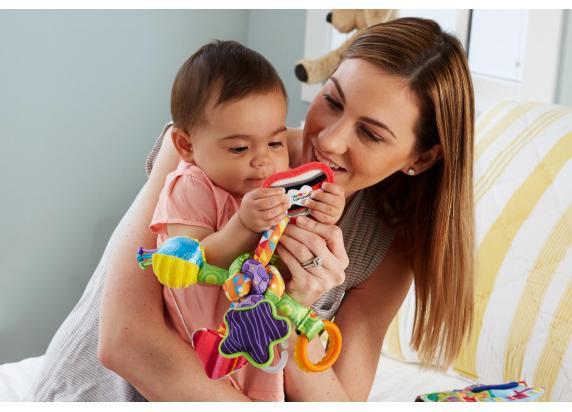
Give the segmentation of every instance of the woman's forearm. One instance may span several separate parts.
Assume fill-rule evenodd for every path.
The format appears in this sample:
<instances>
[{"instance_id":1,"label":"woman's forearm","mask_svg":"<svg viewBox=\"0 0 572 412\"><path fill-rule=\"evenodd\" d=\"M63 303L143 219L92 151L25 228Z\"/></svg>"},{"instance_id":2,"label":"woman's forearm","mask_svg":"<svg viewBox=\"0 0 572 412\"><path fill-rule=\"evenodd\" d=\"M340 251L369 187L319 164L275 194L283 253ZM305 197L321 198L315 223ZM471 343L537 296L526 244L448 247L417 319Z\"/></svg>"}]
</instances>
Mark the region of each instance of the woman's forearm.
<instances>
[{"instance_id":1,"label":"woman's forearm","mask_svg":"<svg viewBox=\"0 0 572 412\"><path fill-rule=\"evenodd\" d=\"M114 237L108 268L100 318L99 355L102 364L120 375L133 385L149 400L248 400L227 382L216 382L208 380L194 351L174 332L167 327L164 318L162 288L149 269L143 273L138 267L134 255L138 246L152 246L156 237L147 229L166 174L175 168L178 160L170 139L167 135L150 178L120 225Z\"/></svg>"},{"instance_id":2,"label":"woman's forearm","mask_svg":"<svg viewBox=\"0 0 572 412\"><path fill-rule=\"evenodd\" d=\"M315 373L309 373L301 371L294 360L293 352L298 336L292 332L288 342L289 360L284 372L285 387L286 397L288 401L309 401L313 402L324 401L353 401L350 397L332 367L323 372ZM315 362L323 358L325 352L319 338L314 338L308 345L309 359Z\"/></svg>"}]
</instances>

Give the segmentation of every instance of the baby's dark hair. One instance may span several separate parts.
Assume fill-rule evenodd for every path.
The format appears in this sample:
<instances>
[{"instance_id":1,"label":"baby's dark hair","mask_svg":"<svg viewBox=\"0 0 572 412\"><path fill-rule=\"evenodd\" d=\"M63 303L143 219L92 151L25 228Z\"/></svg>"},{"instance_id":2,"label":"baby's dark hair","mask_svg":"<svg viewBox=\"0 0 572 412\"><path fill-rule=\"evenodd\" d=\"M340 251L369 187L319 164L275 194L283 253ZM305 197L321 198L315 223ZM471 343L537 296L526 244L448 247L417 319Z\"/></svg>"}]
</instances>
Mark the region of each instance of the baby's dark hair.
<instances>
[{"instance_id":1,"label":"baby's dark hair","mask_svg":"<svg viewBox=\"0 0 572 412\"><path fill-rule=\"evenodd\" d=\"M277 91L281 92L287 102L287 92L280 78L271 63L259 53L242 45L235 41L225 41L215 40L203 46L192 55L179 69L172 87L171 98L171 114L175 127L189 131L199 123L204 115L205 107L212 93L216 91L219 95L216 105L258 94L262 95Z\"/></svg>"}]
</instances>

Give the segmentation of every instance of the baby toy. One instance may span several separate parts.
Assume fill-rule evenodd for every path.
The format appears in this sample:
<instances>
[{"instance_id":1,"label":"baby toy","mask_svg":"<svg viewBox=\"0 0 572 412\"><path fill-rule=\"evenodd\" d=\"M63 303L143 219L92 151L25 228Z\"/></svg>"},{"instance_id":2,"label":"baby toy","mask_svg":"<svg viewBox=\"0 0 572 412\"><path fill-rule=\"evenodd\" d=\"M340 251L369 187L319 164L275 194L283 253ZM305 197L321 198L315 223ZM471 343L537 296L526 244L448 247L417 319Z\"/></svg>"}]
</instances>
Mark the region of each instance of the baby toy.
<instances>
[{"instance_id":1,"label":"baby toy","mask_svg":"<svg viewBox=\"0 0 572 412\"><path fill-rule=\"evenodd\" d=\"M473 385L461 390L455 390L447 392L438 392L421 395L416 398L416 402L496 402L519 401L533 401L539 398L545 391L539 387L529 387L525 381L519 381L496 385Z\"/></svg>"},{"instance_id":2,"label":"baby toy","mask_svg":"<svg viewBox=\"0 0 572 412\"><path fill-rule=\"evenodd\" d=\"M327 22L331 23L336 29L342 33L348 33L357 28L355 33L349 38L338 48L317 59L303 59L297 62L295 68L296 77L301 81L310 84L319 83L326 80L338 66L342 54L345 49L353 40L358 35L366 28L372 25L389 21L397 17L397 11L390 9L341 9L337 10L332 10L327 16Z\"/></svg>"},{"instance_id":3,"label":"baby toy","mask_svg":"<svg viewBox=\"0 0 572 412\"><path fill-rule=\"evenodd\" d=\"M290 197L291 207L280 223L264 232L253 254L245 253L237 257L227 270L208 264L203 247L196 240L183 236L170 238L158 249L138 249L137 259L142 270L152 265L154 273L162 284L171 288L184 288L195 284L216 285L222 287L231 304L223 318L223 322L217 331L202 329L195 330L192 336L192 344L205 368L206 375L213 379L219 379L239 369L249 363L270 373L274 373L283 369L288 359L285 345L291 329L290 322L294 324L298 337L294 353L295 361L301 369L307 372L318 372L329 368L340 356L342 340L338 327L332 322L320 319L311 309L301 305L285 293L285 283L275 264L277 258L274 251L283 232L290 220L310 212L303 206L312 191L318 189L324 181L333 182L333 174L330 168L320 162L313 162L292 170L271 176L264 182L263 187L284 187ZM324 331L328 333L329 340L324 358L314 365L308 358L307 343ZM277 363L273 365L276 345L283 348Z\"/></svg>"}]
</instances>

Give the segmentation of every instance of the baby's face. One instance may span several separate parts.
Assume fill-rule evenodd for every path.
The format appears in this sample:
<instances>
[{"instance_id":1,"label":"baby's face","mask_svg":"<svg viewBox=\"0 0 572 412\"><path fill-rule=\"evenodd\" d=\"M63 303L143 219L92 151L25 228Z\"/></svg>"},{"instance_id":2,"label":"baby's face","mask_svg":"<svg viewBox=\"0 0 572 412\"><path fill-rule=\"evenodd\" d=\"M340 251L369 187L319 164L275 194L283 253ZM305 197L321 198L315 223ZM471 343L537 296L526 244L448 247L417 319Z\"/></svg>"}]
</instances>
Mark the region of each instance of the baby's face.
<instances>
[{"instance_id":1,"label":"baby's face","mask_svg":"<svg viewBox=\"0 0 572 412\"><path fill-rule=\"evenodd\" d=\"M253 95L216 106L211 102L207 105L203 122L195 128L191 135L194 162L203 170L216 185L236 195L242 196L247 192L259 187L267 177L277 172L287 170L289 162L287 146L286 115L287 108L284 96L279 91L264 95Z\"/></svg>"}]
</instances>

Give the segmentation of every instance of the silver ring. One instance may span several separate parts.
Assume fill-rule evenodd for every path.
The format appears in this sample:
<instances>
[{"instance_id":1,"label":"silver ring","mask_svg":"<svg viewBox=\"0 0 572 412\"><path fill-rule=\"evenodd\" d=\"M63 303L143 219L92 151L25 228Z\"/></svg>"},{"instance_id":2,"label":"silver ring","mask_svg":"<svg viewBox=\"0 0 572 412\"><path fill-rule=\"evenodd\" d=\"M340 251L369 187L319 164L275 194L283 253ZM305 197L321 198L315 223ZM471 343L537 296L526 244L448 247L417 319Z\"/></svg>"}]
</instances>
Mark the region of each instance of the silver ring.
<instances>
[{"instance_id":1,"label":"silver ring","mask_svg":"<svg viewBox=\"0 0 572 412\"><path fill-rule=\"evenodd\" d=\"M316 256L311 259L301 264L302 267L307 269L308 268L313 268L321 266L321 264L322 259L320 256Z\"/></svg>"}]
</instances>

